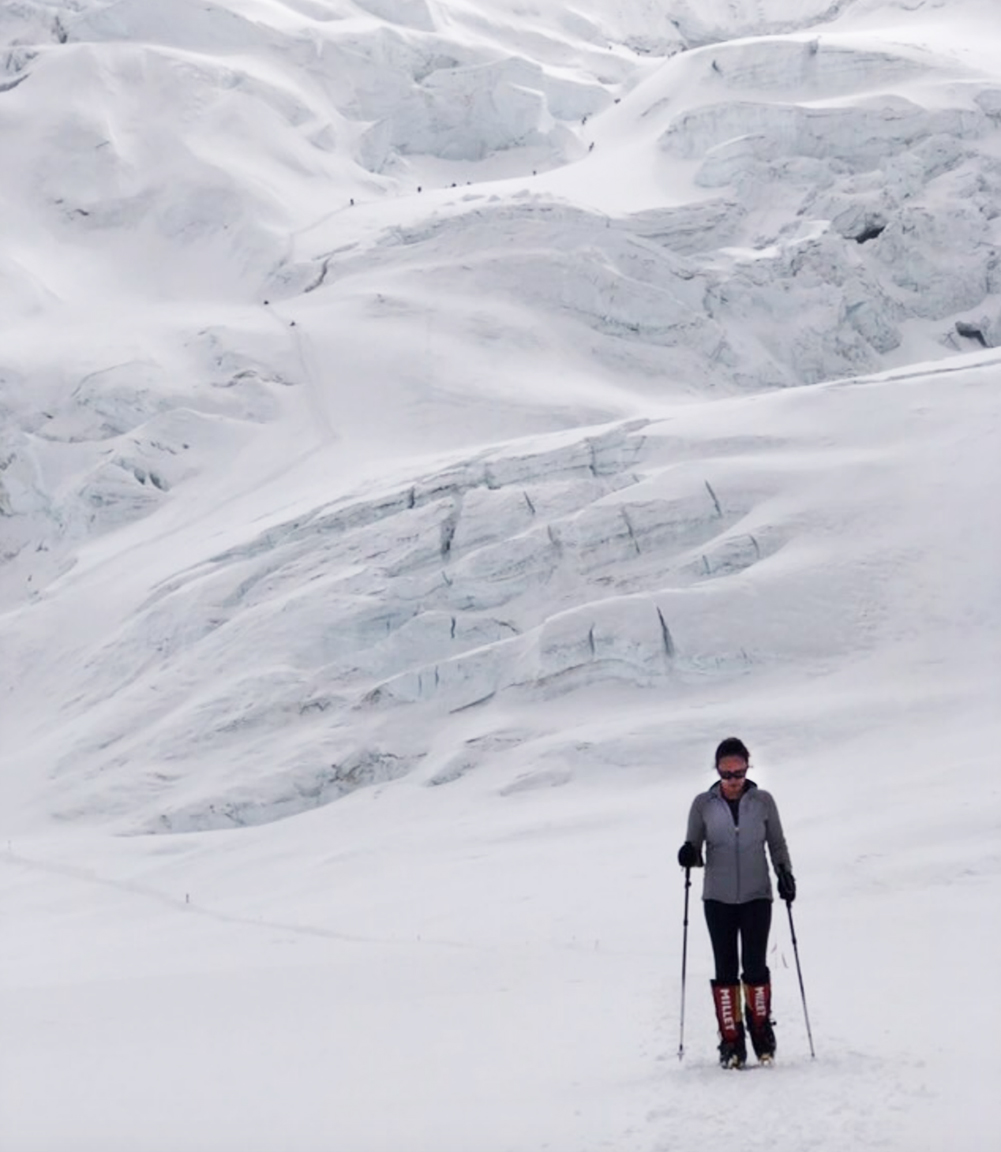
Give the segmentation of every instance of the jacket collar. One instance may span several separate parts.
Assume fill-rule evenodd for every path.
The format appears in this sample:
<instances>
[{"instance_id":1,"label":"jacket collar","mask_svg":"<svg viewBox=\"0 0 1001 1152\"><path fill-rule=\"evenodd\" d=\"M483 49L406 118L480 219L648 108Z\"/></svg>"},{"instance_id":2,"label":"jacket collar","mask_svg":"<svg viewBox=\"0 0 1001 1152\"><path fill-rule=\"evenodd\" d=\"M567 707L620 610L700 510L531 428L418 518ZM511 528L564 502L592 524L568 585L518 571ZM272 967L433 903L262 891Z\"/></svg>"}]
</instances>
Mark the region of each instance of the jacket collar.
<instances>
[{"instance_id":1,"label":"jacket collar","mask_svg":"<svg viewBox=\"0 0 1001 1152\"><path fill-rule=\"evenodd\" d=\"M710 795L726 799L722 796L721 787L721 781L718 779L708 790ZM741 794L743 796L749 793L758 787L754 781L745 778L745 787Z\"/></svg>"}]
</instances>

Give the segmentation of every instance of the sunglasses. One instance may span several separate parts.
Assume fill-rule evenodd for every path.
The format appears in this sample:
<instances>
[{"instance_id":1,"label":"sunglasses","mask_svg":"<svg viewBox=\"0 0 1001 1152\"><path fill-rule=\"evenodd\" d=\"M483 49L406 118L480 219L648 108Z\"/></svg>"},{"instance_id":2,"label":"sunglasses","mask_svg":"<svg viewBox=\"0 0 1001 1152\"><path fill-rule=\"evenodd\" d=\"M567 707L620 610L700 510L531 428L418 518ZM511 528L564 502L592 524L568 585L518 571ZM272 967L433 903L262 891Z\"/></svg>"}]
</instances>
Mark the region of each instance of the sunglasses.
<instances>
[{"instance_id":1,"label":"sunglasses","mask_svg":"<svg viewBox=\"0 0 1001 1152\"><path fill-rule=\"evenodd\" d=\"M723 771L719 771L719 776L724 780L738 780L746 777L748 769L746 768L740 770L729 772Z\"/></svg>"}]
</instances>

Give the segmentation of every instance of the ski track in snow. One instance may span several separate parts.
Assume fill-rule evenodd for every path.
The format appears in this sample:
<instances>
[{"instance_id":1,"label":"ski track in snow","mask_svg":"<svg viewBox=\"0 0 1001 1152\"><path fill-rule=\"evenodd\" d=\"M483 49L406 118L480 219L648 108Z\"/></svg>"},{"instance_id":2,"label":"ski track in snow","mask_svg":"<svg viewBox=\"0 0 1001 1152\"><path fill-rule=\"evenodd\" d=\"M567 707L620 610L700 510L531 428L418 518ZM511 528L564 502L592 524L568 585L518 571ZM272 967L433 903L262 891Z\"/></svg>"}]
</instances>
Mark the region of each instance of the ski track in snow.
<instances>
[{"instance_id":1,"label":"ski track in snow","mask_svg":"<svg viewBox=\"0 0 1001 1152\"><path fill-rule=\"evenodd\" d=\"M0 649L0 1019L0 1140L5 1152L311 1152L336 1145L358 1152L663 1152L724 1143L771 1151L982 1152L992 1144L996 1008L983 987L999 956L1000 795L990 775L1001 694L998 521L1001 312L1001 11L993 0L536 0L218 0L20 0L0 6L0 200ZM784 910L777 907L771 950L779 1063L724 1076L715 1066L708 941L693 894L684 1062L677 1059L681 895L673 857L713 744L732 731L746 736L761 784L776 790L801 886L796 915L818 1059L810 1061Z\"/></svg>"}]
</instances>

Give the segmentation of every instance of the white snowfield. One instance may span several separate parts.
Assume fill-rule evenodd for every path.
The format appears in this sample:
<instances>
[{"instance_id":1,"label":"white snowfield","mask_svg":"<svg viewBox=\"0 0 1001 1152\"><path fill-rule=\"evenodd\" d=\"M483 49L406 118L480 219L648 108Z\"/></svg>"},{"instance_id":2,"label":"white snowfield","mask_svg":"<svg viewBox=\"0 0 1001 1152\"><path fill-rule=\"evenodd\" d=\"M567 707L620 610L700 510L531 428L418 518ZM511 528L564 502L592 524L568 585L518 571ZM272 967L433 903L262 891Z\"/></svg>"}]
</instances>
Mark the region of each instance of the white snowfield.
<instances>
[{"instance_id":1,"label":"white snowfield","mask_svg":"<svg viewBox=\"0 0 1001 1152\"><path fill-rule=\"evenodd\" d=\"M977 0L5 0L0 18L0 1149L6 1152L682 1152L701 1147L783 1152L988 1152L997 1147L1001 849L1001 4ZM683 875L675 861L692 797L712 782L712 748L733 733L751 745L753 777L777 797L800 888L793 910L816 1054L811 1060L785 905L776 901L770 950L779 1059L773 1068L720 1072L708 979L714 972L694 874L683 1057L680 1042Z\"/></svg>"}]
</instances>

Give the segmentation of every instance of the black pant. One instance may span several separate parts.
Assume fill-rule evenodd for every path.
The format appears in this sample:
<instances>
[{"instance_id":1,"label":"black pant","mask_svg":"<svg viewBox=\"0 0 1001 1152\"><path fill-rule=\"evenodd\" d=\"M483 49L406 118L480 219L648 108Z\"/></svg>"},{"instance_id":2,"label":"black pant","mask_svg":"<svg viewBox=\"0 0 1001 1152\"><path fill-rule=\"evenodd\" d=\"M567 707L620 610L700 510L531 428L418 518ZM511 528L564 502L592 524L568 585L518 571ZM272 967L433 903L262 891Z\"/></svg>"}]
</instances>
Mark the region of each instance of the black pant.
<instances>
[{"instance_id":1,"label":"black pant","mask_svg":"<svg viewBox=\"0 0 1001 1152\"><path fill-rule=\"evenodd\" d=\"M717 980L728 985L737 983L740 969L738 955L738 935L740 939L740 950L743 961L743 979L750 984L769 983L769 971L766 964L768 938L771 920L772 902L766 898L739 904L729 904L713 900L704 900L705 915L714 953Z\"/></svg>"}]
</instances>

